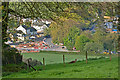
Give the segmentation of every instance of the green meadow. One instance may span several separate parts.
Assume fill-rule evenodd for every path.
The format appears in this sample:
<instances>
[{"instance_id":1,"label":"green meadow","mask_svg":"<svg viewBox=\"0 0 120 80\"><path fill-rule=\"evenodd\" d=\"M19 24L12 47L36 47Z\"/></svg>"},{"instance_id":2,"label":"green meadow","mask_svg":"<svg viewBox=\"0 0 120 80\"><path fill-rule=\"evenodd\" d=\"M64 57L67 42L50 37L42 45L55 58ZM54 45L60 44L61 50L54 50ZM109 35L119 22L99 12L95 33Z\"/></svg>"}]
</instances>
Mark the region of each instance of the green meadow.
<instances>
[{"instance_id":1,"label":"green meadow","mask_svg":"<svg viewBox=\"0 0 120 80\"><path fill-rule=\"evenodd\" d=\"M23 53L24 57L28 58L31 57L34 59L36 59L42 61L43 56L44 57L46 61L45 60L46 64L45 69L43 69L43 66L35 66L34 68L38 69L37 70L37 71L32 70L34 69L30 69L24 70L26 69L21 69L20 71L16 72L12 72L5 70L7 71L3 73L3 78L118 78L118 56L116 55L112 55L112 59L110 62L109 56L105 57L99 55L98 57L96 56L88 56L88 62L86 65L85 56L78 54L70 54L64 53L64 54L66 58L66 63L64 68L64 64L62 62L62 57L63 53L59 53L59 54L51 52L49 54L46 52L42 52L44 53ZM78 60L77 62L72 64L68 64L68 62L75 59L76 57ZM8 65L10 71L10 66L12 67L17 65L13 64L10 64L12 65ZM14 70L17 68L12 69ZM50 61L48 60L52 60ZM53 63L52 61L53 60Z\"/></svg>"},{"instance_id":2,"label":"green meadow","mask_svg":"<svg viewBox=\"0 0 120 80\"><path fill-rule=\"evenodd\" d=\"M56 52L52 51L54 52L47 52L33 53L22 53L23 57L26 58L30 58L38 60L42 62L44 57L45 61L46 66L47 65L50 64L54 64L63 63L63 54L65 57L65 62L69 62L74 60L77 59L79 61L85 60L86 59L86 55L82 53L83 54L72 52L74 53L70 52L72 53L64 52ZM93 55L89 54L91 55L88 54L88 59L91 58L98 58L102 56L104 55Z\"/></svg>"}]
</instances>

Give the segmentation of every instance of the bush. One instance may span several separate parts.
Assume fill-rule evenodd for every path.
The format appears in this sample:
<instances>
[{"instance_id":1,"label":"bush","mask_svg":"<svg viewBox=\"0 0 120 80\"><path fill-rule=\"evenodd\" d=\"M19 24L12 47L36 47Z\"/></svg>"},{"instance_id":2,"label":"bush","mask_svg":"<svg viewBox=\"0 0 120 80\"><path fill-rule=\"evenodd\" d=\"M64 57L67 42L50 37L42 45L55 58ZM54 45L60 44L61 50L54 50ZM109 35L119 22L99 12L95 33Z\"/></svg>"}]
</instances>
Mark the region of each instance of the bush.
<instances>
[{"instance_id":1,"label":"bush","mask_svg":"<svg viewBox=\"0 0 120 80\"><path fill-rule=\"evenodd\" d=\"M15 55L16 61L17 64L22 62L22 55L20 55L19 51L17 49L13 48L12 49L9 45L3 44L2 51L2 63L3 65L8 64L15 63L14 57Z\"/></svg>"}]
</instances>

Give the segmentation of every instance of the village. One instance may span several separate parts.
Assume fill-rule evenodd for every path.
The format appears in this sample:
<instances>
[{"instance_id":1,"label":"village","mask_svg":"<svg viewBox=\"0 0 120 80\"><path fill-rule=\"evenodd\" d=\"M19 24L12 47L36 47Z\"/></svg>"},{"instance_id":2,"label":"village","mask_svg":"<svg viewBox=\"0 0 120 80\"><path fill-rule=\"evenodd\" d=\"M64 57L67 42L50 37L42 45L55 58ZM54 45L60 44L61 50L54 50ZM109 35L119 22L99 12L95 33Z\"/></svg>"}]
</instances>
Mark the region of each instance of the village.
<instances>
[{"instance_id":1,"label":"village","mask_svg":"<svg viewBox=\"0 0 120 80\"><path fill-rule=\"evenodd\" d=\"M45 39L46 41L46 38L51 38L48 36L44 36L44 31L47 27L48 29L52 21L51 20L41 19L36 19L26 18L26 19L24 18L20 20L19 17L17 17L13 15L10 15L9 13L9 17L15 19L17 18L18 19L18 23L20 24L17 28L13 29L15 30L15 33L14 34L9 31L9 28L7 31L8 35L9 33L8 41L4 43L11 45L10 46L15 48L21 52L21 53L28 52L26 53L33 52L40 52L40 50L45 50L51 48L55 49L52 47L59 48L54 46L57 46L55 45L52 43L51 44L52 40L47 40L50 42L46 43ZM30 22L31 24L30 26L26 26L25 23L26 22ZM60 43L61 47L60 47L62 50L62 45L64 44Z\"/></svg>"},{"instance_id":2,"label":"village","mask_svg":"<svg viewBox=\"0 0 120 80\"><path fill-rule=\"evenodd\" d=\"M8 41L5 43L8 44L12 47L16 48L17 49L21 52L23 53L25 52L29 53L30 52L40 52L40 50L45 50L52 51L50 50L55 51L58 49L58 51L68 51L66 47L63 43L55 44L51 43L52 41L52 39L46 41L46 37L48 39L51 37L49 36L44 36L44 30L48 28L49 28L49 27L52 22L52 20L41 19L37 18L39 19L24 18L20 19L20 17L17 17L13 15L9 14L9 17L15 19L17 18L18 20L19 26L15 29L14 30L16 31L13 35L8 29L7 32L9 35ZM104 25L107 33L117 33L117 34L119 33L117 29L117 26L114 25L118 24L118 22L119 16L109 17L111 16L104 16ZM95 32L95 23L91 28L87 29L84 30L88 30L94 32ZM29 22L30 24L28 27L27 25L26 27L25 22ZM74 46L73 48L74 52L76 49Z\"/></svg>"}]
</instances>

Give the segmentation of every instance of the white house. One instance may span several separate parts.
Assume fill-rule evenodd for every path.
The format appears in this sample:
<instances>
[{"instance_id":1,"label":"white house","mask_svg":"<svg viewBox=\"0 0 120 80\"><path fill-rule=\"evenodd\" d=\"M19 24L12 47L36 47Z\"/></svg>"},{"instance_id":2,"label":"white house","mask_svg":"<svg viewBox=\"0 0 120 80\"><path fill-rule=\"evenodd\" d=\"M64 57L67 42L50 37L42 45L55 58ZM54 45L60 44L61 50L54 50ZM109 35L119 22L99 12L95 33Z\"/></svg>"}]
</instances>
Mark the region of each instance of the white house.
<instances>
[{"instance_id":1,"label":"white house","mask_svg":"<svg viewBox=\"0 0 120 80\"><path fill-rule=\"evenodd\" d=\"M18 40L23 41L25 40L24 36L22 35L24 34L17 33Z\"/></svg>"},{"instance_id":2,"label":"white house","mask_svg":"<svg viewBox=\"0 0 120 80\"><path fill-rule=\"evenodd\" d=\"M26 30L27 28L27 26L23 25L21 25L15 30L19 31L19 30L23 32L25 34L27 34Z\"/></svg>"},{"instance_id":3,"label":"white house","mask_svg":"<svg viewBox=\"0 0 120 80\"><path fill-rule=\"evenodd\" d=\"M40 20L44 23L47 24L51 24L52 21L48 20Z\"/></svg>"},{"instance_id":4,"label":"white house","mask_svg":"<svg viewBox=\"0 0 120 80\"><path fill-rule=\"evenodd\" d=\"M25 25L21 25L15 30L20 31L21 31L25 34L28 34L33 35L37 34L37 30L33 27L28 27Z\"/></svg>"},{"instance_id":5,"label":"white house","mask_svg":"<svg viewBox=\"0 0 120 80\"><path fill-rule=\"evenodd\" d=\"M49 27L48 26L44 24L45 25L40 26L34 25L33 26L37 31L37 33L45 31L43 30Z\"/></svg>"}]
</instances>

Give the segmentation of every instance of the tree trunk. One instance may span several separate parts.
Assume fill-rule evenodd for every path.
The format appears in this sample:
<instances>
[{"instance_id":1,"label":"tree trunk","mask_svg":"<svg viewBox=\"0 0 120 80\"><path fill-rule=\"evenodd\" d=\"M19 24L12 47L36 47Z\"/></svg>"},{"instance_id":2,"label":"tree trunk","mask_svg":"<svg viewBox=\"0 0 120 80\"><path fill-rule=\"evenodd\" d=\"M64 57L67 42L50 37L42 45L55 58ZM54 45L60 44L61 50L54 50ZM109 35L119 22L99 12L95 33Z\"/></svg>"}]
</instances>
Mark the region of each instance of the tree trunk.
<instances>
[{"instance_id":1,"label":"tree trunk","mask_svg":"<svg viewBox=\"0 0 120 80\"><path fill-rule=\"evenodd\" d=\"M2 42L3 44L6 40L7 42L7 34L6 30L7 32L8 20L8 10L9 2L3 2L2 5L3 9L2 10Z\"/></svg>"}]
</instances>

